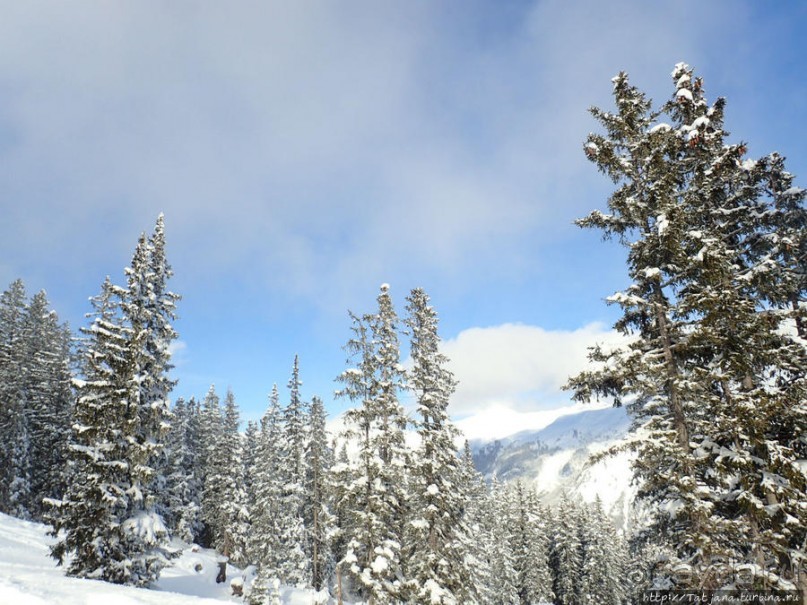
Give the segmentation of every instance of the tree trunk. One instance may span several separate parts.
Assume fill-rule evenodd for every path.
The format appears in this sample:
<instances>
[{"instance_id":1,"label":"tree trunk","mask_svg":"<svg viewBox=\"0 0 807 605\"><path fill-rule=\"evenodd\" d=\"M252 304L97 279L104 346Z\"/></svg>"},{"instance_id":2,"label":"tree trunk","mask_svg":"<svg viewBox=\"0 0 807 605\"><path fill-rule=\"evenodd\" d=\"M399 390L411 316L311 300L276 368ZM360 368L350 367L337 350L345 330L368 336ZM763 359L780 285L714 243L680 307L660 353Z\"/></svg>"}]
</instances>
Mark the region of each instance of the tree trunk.
<instances>
[{"instance_id":1,"label":"tree trunk","mask_svg":"<svg viewBox=\"0 0 807 605\"><path fill-rule=\"evenodd\" d=\"M342 583L341 564L337 564L336 570L337 590L337 605L343 605L342 587Z\"/></svg>"},{"instance_id":2,"label":"tree trunk","mask_svg":"<svg viewBox=\"0 0 807 605\"><path fill-rule=\"evenodd\" d=\"M315 504L313 512L312 543L312 575L313 585L316 590L320 590L322 586L322 583L320 578L318 541L320 533L318 514L318 508Z\"/></svg>"},{"instance_id":3,"label":"tree trunk","mask_svg":"<svg viewBox=\"0 0 807 605\"><path fill-rule=\"evenodd\" d=\"M663 296L657 283L655 289L656 296L659 300L655 305L656 316L667 370L667 378L669 393L669 405L677 435L678 443L684 453L689 452L689 435L684 412L677 386L678 369L673 353L667 318L662 309L661 301Z\"/></svg>"}]
</instances>

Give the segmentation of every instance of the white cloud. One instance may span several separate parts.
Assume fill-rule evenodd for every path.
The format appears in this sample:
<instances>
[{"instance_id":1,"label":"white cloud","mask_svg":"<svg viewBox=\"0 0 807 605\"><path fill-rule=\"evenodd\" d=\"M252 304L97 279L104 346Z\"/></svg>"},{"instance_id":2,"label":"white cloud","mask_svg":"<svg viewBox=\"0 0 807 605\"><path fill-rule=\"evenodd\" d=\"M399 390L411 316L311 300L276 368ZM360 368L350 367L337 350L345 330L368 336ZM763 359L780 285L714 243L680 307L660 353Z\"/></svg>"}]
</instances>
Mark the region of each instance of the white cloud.
<instances>
[{"instance_id":1,"label":"white cloud","mask_svg":"<svg viewBox=\"0 0 807 605\"><path fill-rule=\"evenodd\" d=\"M0 190L8 206L0 233L2 241L27 242L25 253L57 259L59 273L80 272L108 261L111 250L125 262L137 230L148 228L159 210L166 211L174 269L197 280L234 273L265 290L320 301L324 286L338 300L361 285L390 278L391 271L421 273L425 268L461 280L507 263L493 261L523 246L526 237L548 232L561 211L566 225L584 198L567 193L583 169L592 182L598 178L578 149L591 123L584 107L608 96L608 80L617 69L635 67L665 75L693 40L715 36L711 18L690 19L686 9L641 11L631 3L616 2L590 11L583 3L529 2L505 17L482 4L459 16L437 4L311 3L168 4L153 2L89 2L67 8L49 2L8 4L0 28L0 88L4 94L0 123Z\"/></svg>"},{"instance_id":2,"label":"white cloud","mask_svg":"<svg viewBox=\"0 0 807 605\"><path fill-rule=\"evenodd\" d=\"M597 409L608 406L610 404L574 404L548 410L526 411L516 410L506 405L494 403L456 422L457 427L461 430L463 439L488 441L507 437L523 431L537 431L543 429L562 416L577 413L584 410Z\"/></svg>"},{"instance_id":3,"label":"white cloud","mask_svg":"<svg viewBox=\"0 0 807 605\"><path fill-rule=\"evenodd\" d=\"M172 364L176 367L184 364L187 358L187 343L182 340L175 340L170 343L168 350L171 357Z\"/></svg>"},{"instance_id":4,"label":"white cloud","mask_svg":"<svg viewBox=\"0 0 807 605\"><path fill-rule=\"evenodd\" d=\"M576 330L546 330L540 327L520 324L507 324L491 327L465 329L455 338L444 341L441 350L450 359L449 368L460 383L450 403L449 410L464 439L494 440L527 430L540 430L562 416L588 409L596 409L610 406L612 402L572 403L569 394L560 388L569 377L587 368L588 348L597 344L613 346L625 341L624 337L598 323L592 323ZM337 417L330 425L331 429L342 428L342 417ZM405 397L410 414L416 415L411 398ZM410 370L412 361L409 357L403 364Z\"/></svg>"},{"instance_id":5,"label":"white cloud","mask_svg":"<svg viewBox=\"0 0 807 605\"><path fill-rule=\"evenodd\" d=\"M457 337L444 342L443 351L451 361L450 367L460 383L451 404L452 415L458 418L483 413L492 418L499 416L507 424L513 424L516 412L536 412L570 405L569 394L562 391L561 387L570 377L586 368L588 348L598 343L617 343L622 337L598 323L592 323L576 330L546 330L540 327L518 324L508 324L485 328L473 328L462 331Z\"/></svg>"}]
</instances>

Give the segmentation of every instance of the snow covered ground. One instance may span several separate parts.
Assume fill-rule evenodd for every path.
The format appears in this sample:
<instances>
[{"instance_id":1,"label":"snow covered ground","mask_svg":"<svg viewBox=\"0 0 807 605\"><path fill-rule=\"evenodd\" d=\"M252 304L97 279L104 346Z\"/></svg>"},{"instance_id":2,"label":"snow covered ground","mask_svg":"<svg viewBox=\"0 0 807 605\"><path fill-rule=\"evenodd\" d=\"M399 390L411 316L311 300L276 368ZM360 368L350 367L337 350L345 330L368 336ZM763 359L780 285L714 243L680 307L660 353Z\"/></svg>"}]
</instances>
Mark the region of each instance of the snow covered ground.
<instances>
[{"instance_id":1,"label":"snow covered ground","mask_svg":"<svg viewBox=\"0 0 807 605\"><path fill-rule=\"evenodd\" d=\"M218 569L215 552L202 549L195 552L187 548L173 567L164 569L156 588L151 590L114 585L105 582L65 577L63 569L58 567L49 555L49 545L54 541L46 535L47 527L40 524L22 521L0 513L0 605L210 605L230 603L244 603L243 599L231 595L230 580L242 576L240 571L228 566L226 583L216 584L215 580ZM315 601L311 591L284 589L283 600L284 605L309 605Z\"/></svg>"}]
</instances>

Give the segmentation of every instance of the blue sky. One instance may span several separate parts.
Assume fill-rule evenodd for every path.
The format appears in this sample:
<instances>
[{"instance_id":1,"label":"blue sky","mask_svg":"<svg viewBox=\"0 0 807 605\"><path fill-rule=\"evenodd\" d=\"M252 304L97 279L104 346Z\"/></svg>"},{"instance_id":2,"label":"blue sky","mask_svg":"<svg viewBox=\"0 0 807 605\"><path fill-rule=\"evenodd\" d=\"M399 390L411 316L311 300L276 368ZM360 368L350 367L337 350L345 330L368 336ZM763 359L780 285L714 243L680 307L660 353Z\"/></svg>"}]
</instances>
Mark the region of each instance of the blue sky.
<instances>
[{"instance_id":1,"label":"blue sky","mask_svg":"<svg viewBox=\"0 0 807 605\"><path fill-rule=\"evenodd\" d=\"M557 386L582 363L586 344L606 338L615 314L601 300L625 284L622 250L572 226L573 219L603 205L612 185L583 157L582 142L596 125L585 109L592 105L610 107L610 79L622 69L658 102L672 93L672 65L685 60L704 78L708 97L728 97L726 124L734 140L746 140L752 157L779 150L802 186L807 176L807 148L803 134L807 113L806 4L798 2L374 2L0 2L0 20L0 288L21 276L31 292L44 288L60 316L77 328L107 273L119 283L140 232L150 230L159 211L165 214L174 290L181 294L175 394L203 396L209 384L233 389L247 419L259 416L274 381L285 387L294 354L299 354L305 395L320 394L336 415L347 403L332 401L333 379L345 366L344 343L349 336L348 311L372 311L380 283L387 282L400 311L411 287L424 286L441 316L442 333L461 385L454 404L456 417L490 411L532 412L565 404Z\"/></svg>"}]
</instances>

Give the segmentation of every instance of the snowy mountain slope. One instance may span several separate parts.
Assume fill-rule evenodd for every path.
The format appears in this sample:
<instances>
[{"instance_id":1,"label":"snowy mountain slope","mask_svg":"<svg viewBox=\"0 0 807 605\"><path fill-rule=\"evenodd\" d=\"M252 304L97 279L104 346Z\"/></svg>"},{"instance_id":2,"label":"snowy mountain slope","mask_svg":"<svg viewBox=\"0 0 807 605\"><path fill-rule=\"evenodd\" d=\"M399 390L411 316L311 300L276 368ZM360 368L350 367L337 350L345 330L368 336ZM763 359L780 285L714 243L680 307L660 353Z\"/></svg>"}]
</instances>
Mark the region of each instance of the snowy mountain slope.
<instances>
[{"instance_id":1,"label":"snowy mountain slope","mask_svg":"<svg viewBox=\"0 0 807 605\"><path fill-rule=\"evenodd\" d=\"M495 476L506 481L521 480L533 485L542 496L544 502L550 504L556 502L564 491L572 497L590 502L599 497L605 509L619 526L624 526L634 493L631 483L631 454L626 452L604 458L593 464L591 457L626 438L631 420L624 408L601 408L585 410L559 417L549 425L539 430L520 432L505 438L489 442L476 441L471 444L477 469L488 478Z\"/></svg>"},{"instance_id":2,"label":"snowy mountain slope","mask_svg":"<svg viewBox=\"0 0 807 605\"><path fill-rule=\"evenodd\" d=\"M227 582L216 585L215 578L218 569L215 551L187 548L172 567L164 569L155 589L145 589L115 585L100 581L65 577L63 569L58 567L49 555L49 547L54 541L46 535L48 528L44 525L22 521L0 513L0 605L223 605L229 603L244 603L243 599L231 595L230 580L241 577L240 571L229 566ZM309 605L316 602L311 591L286 588L283 592L283 603L290 605Z\"/></svg>"},{"instance_id":3,"label":"snowy mountain slope","mask_svg":"<svg viewBox=\"0 0 807 605\"><path fill-rule=\"evenodd\" d=\"M630 425L630 419L624 407L609 407L598 409L585 409L575 414L561 416L545 428L538 431L525 431L516 434L505 440L509 443L526 443L539 441L551 448L569 448L577 445L621 439L626 433Z\"/></svg>"},{"instance_id":4,"label":"snowy mountain slope","mask_svg":"<svg viewBox=\"0 0 807 605\"><path fill-rule=\"evenodd\" d=\"M472 442L489 442L497 439L501 440L521 432L538 432L563 417L577 414L581 412L610 408L610 404L603 402L594 403L574 403L555 408L530 410L514 409L506 405L494 403L469 415L465 415L455 419L455 423L465 437Z\"/></svg>"},{"instance_id":5,"label":"snowy mountain slope","mask_svg":"<svg viewBox=\"0 0 807 605\"><path fill-rule=\"evenodd\" d=\"M502 439L486 442L477 440L471 443L476 467L486 477L497 475L500 479L507 480L532 477L543 464L547 457L562 452L583 450L594 444L609 444L622 439L626 434L631 421L624 408L604 408L583 411L559 417L547 426L537 431L523 431Z\"/></svg>"}]
</instances>

